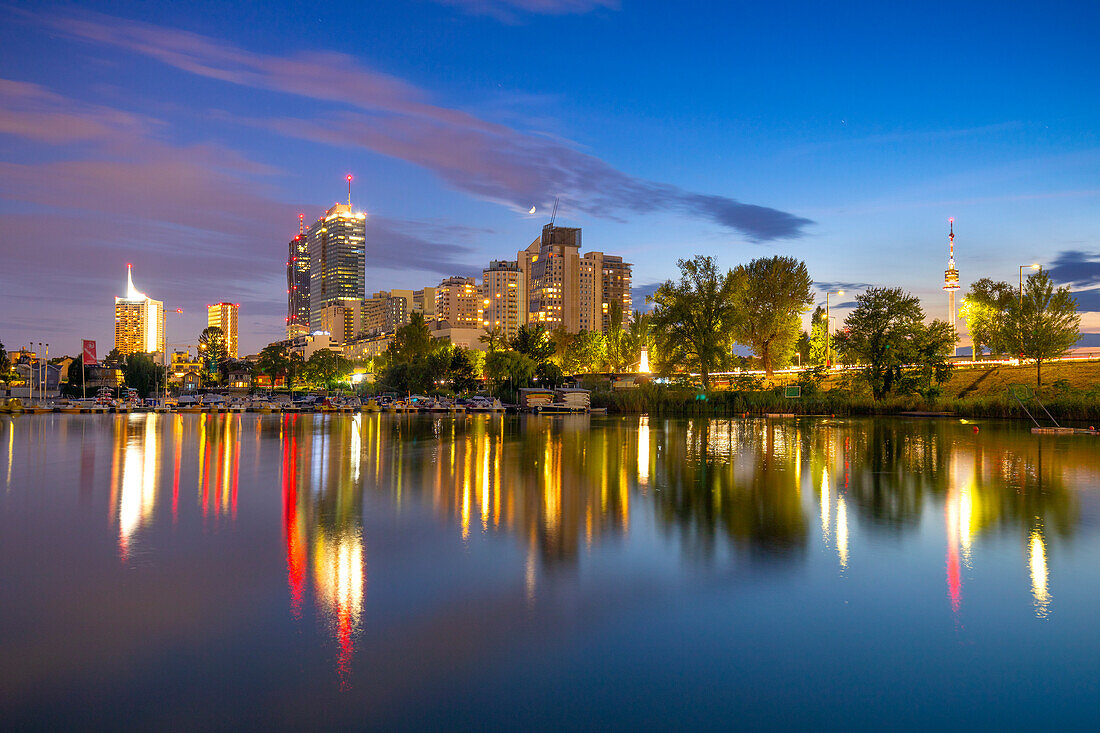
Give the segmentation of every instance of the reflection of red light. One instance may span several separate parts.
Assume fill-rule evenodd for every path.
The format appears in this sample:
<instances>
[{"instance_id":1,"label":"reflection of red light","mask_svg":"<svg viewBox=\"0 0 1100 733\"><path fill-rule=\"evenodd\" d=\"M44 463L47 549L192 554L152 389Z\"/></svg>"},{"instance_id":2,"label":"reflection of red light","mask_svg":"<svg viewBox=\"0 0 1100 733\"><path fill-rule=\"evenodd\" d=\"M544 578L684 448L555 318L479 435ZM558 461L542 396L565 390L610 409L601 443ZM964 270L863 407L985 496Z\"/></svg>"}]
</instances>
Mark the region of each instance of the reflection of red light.
<instances>
[{"instance_id":1,"label":"reflection of red light","mask_svg":"<svg viewBox=\"0 0 1100 733\"><path fill-rule=\"evenodd\" d=\"M305 568L305 550L298 531L297 500L296 485L297 475L296 456L297 452L296 435L284 439L283 450L283 473L282 477L284 521L288 583L291 595L291 613L297 620L301 615ZM284 430L292 427L284 419Z\"/></svg>"}]
</instances>

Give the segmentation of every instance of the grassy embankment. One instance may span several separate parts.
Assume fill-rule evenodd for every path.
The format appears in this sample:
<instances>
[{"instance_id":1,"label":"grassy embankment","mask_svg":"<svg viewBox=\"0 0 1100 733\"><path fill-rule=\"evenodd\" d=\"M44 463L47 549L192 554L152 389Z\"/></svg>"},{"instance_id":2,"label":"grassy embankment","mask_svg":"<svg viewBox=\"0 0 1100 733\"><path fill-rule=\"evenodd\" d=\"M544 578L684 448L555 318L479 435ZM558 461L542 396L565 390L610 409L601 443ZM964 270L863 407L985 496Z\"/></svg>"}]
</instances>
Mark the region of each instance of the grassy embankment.
<instances>
[{"instance_id":1,"label":"grassy embankment","mask_svg":"<svg viewBox=\"0 0 1100 733\"><path fill-rule=\"evenodd\" d=\"M716 415L776 413L855 415L895 414L910 411L947 412L966 417L1009 417L1026 419L1026 415L1009 391L1013 385L1036 389L1035 366L985 365L957 366L938 399L928 401L918 395L895 397L875 402L853 373L831 374L817 387L803 382L803 396L794 400L783 396L783 386L800 383L798 375L777 375L760 389L717 389L710 392L705 400L698 399L699 389L672 386L650 385L615 392L601 391L593 392L593 406L606 407L613 412L683 415ZM1100 361L1058 362L1043 368L1043 387L1039 394L1050 413L1061 420L1100 421ZM1041 411L1032 401L1027 407L1034 414ZM1040 422L1048 424L1044 415Z\"/></svg>"}]
</instances>

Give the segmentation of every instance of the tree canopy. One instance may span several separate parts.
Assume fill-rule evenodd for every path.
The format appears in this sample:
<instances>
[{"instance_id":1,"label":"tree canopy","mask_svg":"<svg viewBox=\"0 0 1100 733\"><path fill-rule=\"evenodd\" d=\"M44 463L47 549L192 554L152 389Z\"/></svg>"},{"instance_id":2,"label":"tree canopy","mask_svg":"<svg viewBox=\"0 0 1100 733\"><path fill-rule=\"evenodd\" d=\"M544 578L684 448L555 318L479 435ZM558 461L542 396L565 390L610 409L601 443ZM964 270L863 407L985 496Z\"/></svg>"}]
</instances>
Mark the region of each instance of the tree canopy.
<instances>
[{"instance_id":1,"label":"tree canopy","mask_svg":"<svg viewBox=\"0 0 1100 733\"><path fill-rule=\"evenodd\" d=\"M1024 286L1022 297L1009 307L1011 339L1014 351L1024 357L1036 361L1037 386L1041 387L1041 366L1043 361L1061 356L1073 346L1080 337L1080 316L1077 310L1077 302L1066 286L1055 289L1047 272L1040 271L1028 278Z\"/></svg>"},{"instance_id":2,"label":"tree canopy","mask_svg":"<svg viewBox=\"0 0 1100 733\"><path fill-rule=\"evenodd\" d=\"M924 390L928 394L945 379L949 370L947 357L956 340L955 333L948 324L938 320L926 327L919 299L899 288L871 288L856 297L857 306L845 320L845 333L838 334L837 345L849 359L863 365L865 375L876 400L895 392L921 389L923 377L929 381ZM911 366L917 373L904 374Z\"/></svg>"},{"instance_id":3,"label":"tree canopy","mask_svg":"<svg viewBox=\"0 0 1100 733\"><path fill-rule=\"evenodd\" d=\"M802 315L813 301L811 293L812 282L804 262L789 257L774 256L755 259L745 265L738 266L733 273L736 284L736 317L733 323L733 332L737 341L752 349L767 375L771 376L775 368L790 363L799 334Z\"/></svg>"},{"instance_id":4,"label":"tree canopy","mask_svg":"<svg viewBox=\"0 0 1100 733\"><path fill-rule=\"evenodd\" d=\"M713 257L697 256L690 260L679 260L680 278L678 282L667 280L650 298L655 305L651 318L658 368L667 372L678 366L699 372L704 388L709 388L711 373L728 363L732 352L734 326L736 319L736 282L732 272L720 273Z\"/></svg>"}]
</instances>

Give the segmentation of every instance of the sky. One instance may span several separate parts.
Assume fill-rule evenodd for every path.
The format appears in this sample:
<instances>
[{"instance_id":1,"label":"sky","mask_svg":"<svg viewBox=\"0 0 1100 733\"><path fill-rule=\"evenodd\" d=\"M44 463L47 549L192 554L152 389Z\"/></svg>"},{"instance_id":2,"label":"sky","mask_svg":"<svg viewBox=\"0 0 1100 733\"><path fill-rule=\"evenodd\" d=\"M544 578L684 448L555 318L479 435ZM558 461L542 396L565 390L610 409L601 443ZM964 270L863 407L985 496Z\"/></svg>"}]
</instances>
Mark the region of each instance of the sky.
<instances>
[{"instance_id":1,"label":"sky","mask_svg":"<svg viewBox=\"0 0 1100 733\"><path fill-rule=\"evenodd\" d=\"M1037 262L1079 297L1087 343L1100 346L1100 45L1100 3L664 2L641 0L405 0L401 2L114 2L0 4L0 340L8 350L48 341L51 355L79 352L81 338L96 339L103 354L113 343L113 298L125 292L126 264L132 263L136 288L184 313L168 315L168 343L193 345L206 322L206 303L240 303L241 353L254 353L285 332L287 246L302 212L309 222L346 195L345 175L354 175L353 204L367 212L367 289L420 288L452 275L476 275L492 259L510 258L536 238L559 197L558 224L583 227L583 249L619 254L634 265L635 303L677 272L676 259L709 254L724 268L776 253L805 260L818 295L840 288L838 321L863 287L896 285L919 296L930 317L946 318L947 219L955 217L956 259L964 290L980 276L1016 282L1020 264Z\"/></svg>"}]
</instances>

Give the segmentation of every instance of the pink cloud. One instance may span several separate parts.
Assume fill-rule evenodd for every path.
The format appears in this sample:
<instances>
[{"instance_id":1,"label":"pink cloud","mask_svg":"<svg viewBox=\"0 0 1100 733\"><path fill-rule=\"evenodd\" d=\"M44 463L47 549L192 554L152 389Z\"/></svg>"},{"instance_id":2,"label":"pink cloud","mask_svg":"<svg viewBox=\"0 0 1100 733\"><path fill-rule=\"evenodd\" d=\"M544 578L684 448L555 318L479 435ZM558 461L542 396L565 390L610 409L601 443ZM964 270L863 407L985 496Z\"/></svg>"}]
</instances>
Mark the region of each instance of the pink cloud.
<instances>
[{"instance_id":1,"label":"pink cloud","mask_svg":"<svg viewBox=\"0 0 1100 733\"><path fill-rule=\"evenodd\" d=\"M590 214L613 218L622 214L667 211L708 219L758 242L799 236L811 221L771 207L744 203L728 196L690 192L675 186L633 177L592 156L554 139L484 120L463 111L432 104L428 93L400 79L364 67L351 57L332 53L308 53L285 57L254 53L201 35L86 12L79 17L27 16L70 36L139 53L190 73L234 84L279 92L335 104L343 109L315 119L254 121L290 136L342 146L352 144L426 168L456 189L526 210L532 204L544 206L559 195L567 205ZM527 0L516 7L560 7L564 4Z\"/></svg>"}]
</instances>

